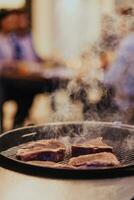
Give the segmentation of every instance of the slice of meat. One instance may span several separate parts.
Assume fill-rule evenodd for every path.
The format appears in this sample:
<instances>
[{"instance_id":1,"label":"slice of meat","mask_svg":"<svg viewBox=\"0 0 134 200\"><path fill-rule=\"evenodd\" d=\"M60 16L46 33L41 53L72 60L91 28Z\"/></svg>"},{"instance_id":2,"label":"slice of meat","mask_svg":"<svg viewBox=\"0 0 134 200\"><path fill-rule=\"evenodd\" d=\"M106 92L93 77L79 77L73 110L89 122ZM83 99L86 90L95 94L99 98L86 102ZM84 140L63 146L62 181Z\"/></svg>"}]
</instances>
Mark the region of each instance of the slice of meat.
<instances>
[{"instance_id":1,"label":"slice of meat","mask_svg":"<svg viewBox=\"0 0 134 200\"><path fill-rule=\"evenodd\" d=\"M97 137L99 138L87 140L86 142L81 143L73 144L71 148L72 152L72 157L74 157L82 155L97 153L102 152L112 152L113 148L110 146L106 144L102 141L102 137Z\"/></svg>"},{"instance_id":2,"label":"slice of meat","mask_svg":"<svg viewBox=\"0 0 134 200\"><path fill-rule=\"evenodd\" d=\"M50 161L28 161L28 163L33 165L45 167L56 168L73 169L75 169L75 167L67 164L57 163Z\"/></svg>"},{"instance_id":3,"label":"slice of meat","mask_svg":"<svg viewBox=\"0 0 134 200\"><path fill-rule=\"evenodd\" d=\"M79 167L103 167L118 166L120 163L114 154L113 154L109 152L101 152L103 153L99 153L93 154L85 155L73 158L70 159L69 164L70 166Z\"/></svg>"},{"instance_id":4,"label":"slice of meat","mask_svg":"<svg viewBox=\"0 0 134 200\"><path fill-rule=\"evenodd\" d=\"M64 144L55 139L52 139L48 140L41 140L33 142L28 143L26 144L17 151L16 156L19 159L23 161L38 160L52 161L56 162L61 161L63 160L65 155L66 149Z\"/></svg>"},{"instance_id":5,"label":"slice of meat","mask_svg":"<svg viewBox=\"0 0 134 200\"><path fill-rule=\"evenodd\" d=\"M54 167L57 163L50 161L40 161L36 160L34 161L28 161L27 163L39 166L50 167Z\"/></svg>"}]
</instances>

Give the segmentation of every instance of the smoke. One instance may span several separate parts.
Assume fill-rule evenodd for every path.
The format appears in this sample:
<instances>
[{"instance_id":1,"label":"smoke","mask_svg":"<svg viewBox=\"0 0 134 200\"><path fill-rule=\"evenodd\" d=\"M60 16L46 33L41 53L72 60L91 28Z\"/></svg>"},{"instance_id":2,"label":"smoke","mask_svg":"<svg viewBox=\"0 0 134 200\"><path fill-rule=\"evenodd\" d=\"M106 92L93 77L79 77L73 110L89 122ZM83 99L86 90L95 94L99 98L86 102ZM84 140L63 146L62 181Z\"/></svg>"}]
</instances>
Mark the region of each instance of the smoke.
<instances>
[{"instance_id":1,"label":"smoke","mask_svg":"<svg viewBox=\"0 0 134 200\"><path fill-rule=\"evenodd\" d=\"M99 58L98 57L95 53L91 52L90 51L90 56L89 54L82 58L81 66L82 66L79 70L79 72L75 78L70 81L65 89L63 89L59 90L52 94L52 98L54 99L54 104L55 110L49 119L49 122L56 122L77 121L89 120L106 121L106 120L111 121L120 120L119 116L117 113L113 115L112 111L110 110L108 106L103 105L103 101L101 104L100 102L104 97L107 98L107 91L105 87L104 87L102 83L103 79L103 71L101 67L100 66ZM109 99L107 100L105 101L109 101Z\"/></svg>"},{"instance_id":2,"label":"smoke","mask_svg":"<svg viewBox=\"0 0 134 200\"><path fill-rule=\"evenodd\" d=\"M107 14L102 16L101 25L102 26L101 31L101 36L92 46L86 47L80 58L81 65L78 69L76 77L69 82L66 88L62 89L64 90L57 91L52 95L55 100L55 110L49 120L51 122L64 121L62 122L69 121L95 120L106 121L123 121L123 117L117 108L113 100L113 94L109 94L109 91L104 87L103 83L104 71L101 65L102 65L102 61L100 57L101 53L106 53L107 63L103 63L104 64L110 65L116 54L116 50L118 47L120 42L124 36L123 29L120 29L120 23L122 20L125 25L125 30L126 28L125 35L132 29L134 22L134 18L130 15L125 15L123 19L121 15L120 16L116 14L112 15Z\"/></svg>"},{"instance_id":3,"label":"smoke","mask_svg":"<svg viewBox=\"0 0 134 200\"><path fill-rule=\"evenodd\" d=\"M51 122L57 122L61 121L59 122L72 121L79 121L83 120L82 111L82 106L80 102L75 102L75 104L72 104L68 95L67 96L67 91L63 89L58 91L53 94L55 111L53 113L50 117L49 120Z\"/></svg>"}]
</instances>

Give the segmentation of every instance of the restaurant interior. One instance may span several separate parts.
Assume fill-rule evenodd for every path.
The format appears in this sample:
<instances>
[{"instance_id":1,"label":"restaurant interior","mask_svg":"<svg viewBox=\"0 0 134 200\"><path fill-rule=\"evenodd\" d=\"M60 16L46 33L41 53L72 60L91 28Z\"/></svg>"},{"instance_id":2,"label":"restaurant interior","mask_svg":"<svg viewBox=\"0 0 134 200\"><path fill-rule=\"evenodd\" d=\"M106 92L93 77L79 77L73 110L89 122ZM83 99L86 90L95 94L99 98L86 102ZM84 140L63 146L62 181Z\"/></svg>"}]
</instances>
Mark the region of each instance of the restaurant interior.
<instances>
[{"instance_id":1,"label":"restaurant interior","mask_svg":"<svg viewBox=\"0 0 134 200\"><path fill-rule=\"evenodd\" d=\"M0 62L1 67L0 72L1 80L1 132L15 128L35 124L41 124L49 122L64 121L102 120L105 121L119 121L132 123L132 112L130 116L124 117L132 107L126 109L122 108L124 103L120 106L115 93L116 87L105 83L105 75L116 59L121 41L131 32L130 27L133 23L133 6L132 1L123 2L119 0L68 0L59 0L55 1L51 0L6 0L8 1L0 0L0 9L1 23L8 27L7 32L1 28L1 41L5 35L5 42L1 42L2 53ZM6 37L13 37L13 43L7 44ZM20 41L21 45L17 45L16 38Z\"/></svg>"},{"instance_id":2,"label":"restaurant interior","mask_svg":"<svg viewBox=\"0 0 134 200\"><path fill-rule=\"evenodd\" d=\"M134 200L134 0L0 0L0 200L105 200Z\"/></svg>"},{"instance_id":3,"label":"restaurant interior","mask_svg":"<svg viewBox=\"0 0 134 200\"><path fill-rule=\"evenodd\" d=\"M0 0L0 14L1 26L0 41L0 70L1 126L1 131L6 131L14 128L31 125L36 125L50 122L94 120L101 121L118 121L133 124L133 93L132 89L133 79L126 90L125 92L123 88L121 79L125 80L124 75L118 77L119 70L118 66L113 74L117 74L117 83L110 83L110 79L108 73L112 67L114 65L121 65L118 56L121 51L121 46L126 37L131 35L133 30L133 5L132 1L114 0L107 1L107 0L49 0ZM7 40L12 40L8 44ZM133 50L131 50L130 55L131 56ZM111 77L115 76L111 74Z\"/></svg>"}]
</instances>

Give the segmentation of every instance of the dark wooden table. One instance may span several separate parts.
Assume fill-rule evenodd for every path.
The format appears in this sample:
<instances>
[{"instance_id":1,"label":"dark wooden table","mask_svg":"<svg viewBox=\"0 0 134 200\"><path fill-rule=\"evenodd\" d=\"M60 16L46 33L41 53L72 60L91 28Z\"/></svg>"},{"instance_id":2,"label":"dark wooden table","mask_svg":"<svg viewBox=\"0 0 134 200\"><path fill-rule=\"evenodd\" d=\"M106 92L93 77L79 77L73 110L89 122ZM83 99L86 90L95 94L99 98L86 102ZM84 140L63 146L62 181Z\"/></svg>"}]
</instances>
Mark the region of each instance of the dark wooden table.
<instances>
[{"instance_id":1,"label":"dark wooden table","mask_svg":"<svg viewBox=\"0 0 134 200\"><path fill-rule=\"evenodd\" d=\"M47 200L130 200L134 195L134 176L130 177L121 178L117 178L102 180L63 180L44 178L34 177L17 173L0 167L0 200L42 200L46 199Z\"/></svg>"},{"instance_id":2,"label":"dark wooden table","mask_svg":"<svg viewBox=\"0 0 134 200\"><path fill-rule=\"evenodd\" d=\"M67 68L56 67L58 68L53 68L39 69L35 71L33 70L32 72L31 70L27 71L19 70L11 70L0 71L0 80L11 81L23 82L23 83L25 87L25 83L34 84L34 86L37 84L43 85L50 84L51 86L55 84L57 88L58 87L60 86L59 84L63 85L61 84L64 82L66 82L73 78L75 76L75 72L71 69ZM24 90L26 89L28 88L24 88ZM44 91L45 93L45 90Z\"/></svg>"},{"instance_id":3,"label":"dark wooden table","mask_svg":"<svg viewBox=\"0 0 134 200\"><path fill-rule=\"evenodd\" d=\"M1 71L0 72L0 113L2 110L2 106L4 101L8 100L8 97L6 100L6 94L10 93L9 95L9 99L17 95L17 93L22 93L26 96L30 94L34 96L34 95L47 92L47 93L51 93L58 89L63 88L65 88L69 80L73 78L75 74L75 72L71 69L64 67L57 67L55 68L41 68L33 70L32 69L32 68L28 70L26 69L20 68L19 70L13 69L9 69ZM0 116L0 126L1 128L2 120L2 116Z\"/></svg>"}]
</instances>

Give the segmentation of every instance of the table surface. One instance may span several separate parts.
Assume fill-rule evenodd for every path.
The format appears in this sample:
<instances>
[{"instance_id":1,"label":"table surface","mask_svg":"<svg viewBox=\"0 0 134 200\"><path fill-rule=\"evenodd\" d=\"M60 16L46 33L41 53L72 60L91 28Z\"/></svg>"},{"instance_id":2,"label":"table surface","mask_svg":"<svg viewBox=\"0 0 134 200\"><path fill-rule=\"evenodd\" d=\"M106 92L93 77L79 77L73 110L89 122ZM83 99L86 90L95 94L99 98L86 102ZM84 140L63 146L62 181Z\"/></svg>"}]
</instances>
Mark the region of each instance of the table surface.
<instances>
[{"instance_id":1,"label":"table surface","mask_svg":"<svg viewBox=\"0 0 134 200\"><path fill-rule=\"evenodd\" d=\"M11 70L11 71L9 70L5 71L7 70L3 71L0 71L0 78L4 78L19 79L26 80L24 79L33 80L43 80L56 78L63 79L67 79L69 80L75 77L76 71L70 68L58 67L56 68L50 68L33 70L25 71L17 71Z\"/></svg>"},{"instance_id":2,"label":"table surface","mask_svg":"<svg viewBox=\"0 0 134 200\"><path fill-rule=\"evenodd\" d=\"M134 176L130 177L99 180L60 180L45 178L34 177L17 173L0 167L0 200L45 200L43 199L52 200L90 200L88 199L95 200L130 200L134 195Z\"/></svg>"}]
</instances>

